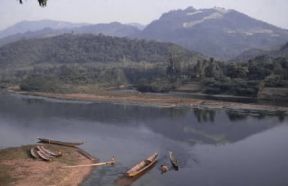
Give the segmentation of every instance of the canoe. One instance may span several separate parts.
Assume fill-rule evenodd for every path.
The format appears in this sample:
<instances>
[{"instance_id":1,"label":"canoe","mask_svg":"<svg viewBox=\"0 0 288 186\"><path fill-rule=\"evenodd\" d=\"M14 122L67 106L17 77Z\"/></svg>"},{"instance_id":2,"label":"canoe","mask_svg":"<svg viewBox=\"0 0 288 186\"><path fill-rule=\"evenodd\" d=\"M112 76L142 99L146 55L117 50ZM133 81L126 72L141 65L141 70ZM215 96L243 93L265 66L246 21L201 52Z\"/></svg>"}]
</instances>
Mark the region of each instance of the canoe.
<instances>
[{"instance_id":1,"label":"canoe","mask_svg":"<svg viewBox=\"0 0 288 186\"><path fill-rule=\"evenodd\" d=\"M143 172L149 168L157 162L158 153L155 153L153 154L146 159L140 162L127 171L126 174L129 177L133 177L138 175Z\"/></svg>"},{"instance_id":2,"label":"canoe","mask_svg":"<svg viewBox=\"0 0 288 186\"><path fill-rule=\"evenodd\" d=\"M34 147L33 146L30 150L30 155L35 159L39 159L39 156L37 154L37 149Z\"/></svg>"},{"instance_id":3,"label":"canoe","mask_svg":"<svg viewBox=\"0 0 288 186\"><path fill-rule=\"evenodd\" d=\"M37 155L43 160L47 161L51 161L51 158L44 154L40 151L36 151Z\"/></svg>"},{"instance_id":4,"label":"canoe","mask_svg":"<svg viewBox=\"0 0 288 186\"><path fill-rule=\"evenodd\" d=\"M174 155L173 152L170 151L169 154L170 161L174 169L177 170L179 169L178 161Z\"/></svg>"},{"instance_id":5,"label":"canoe","mask_svg":"<svg viewBox=\"0 0 288 186\"><path fill-rule=\"evenodd\" d=\"M87 152L82 149L78 148L77 151L85 157L89 159L89 160L96 161L96 158Z\"/></svg>"},{"instance_id":6,"label":"canoe","mask_svg":"<svg viewBox=\"0 0 288 186\"><path fill-rule=\"evenodd\" d=\"M65 146L71 147L75 147L83 144L83 142L72 143L70 142L65 142L53 140L42 138L38 138L39 142L44 143L53 144Z\"/></svg>"},{"instance_id":7,"label":"canoe","mask_svg":"<svg viewBox=\"0 0 288 186\"><path fill-rule=\"evenodd\" d=\"M49 150L43 146L39 146L39 147L43 153L44 151L46 155L47 154L51 156L56 157L62 156L62 153L60 152L56 153Z\"/></svg>"},{"instance_id":8,"label":"canoe","mask_svg":"<svg viewBox=\"0 0 288 186\"><path fill-rule=\"evenodd\" d=\"M47 157L51 159L55 156L53 156L51 155L46 152L42 149L42 146L37 146L37 148L36 146L37 150Z\"/></svg>"}]
</instances>

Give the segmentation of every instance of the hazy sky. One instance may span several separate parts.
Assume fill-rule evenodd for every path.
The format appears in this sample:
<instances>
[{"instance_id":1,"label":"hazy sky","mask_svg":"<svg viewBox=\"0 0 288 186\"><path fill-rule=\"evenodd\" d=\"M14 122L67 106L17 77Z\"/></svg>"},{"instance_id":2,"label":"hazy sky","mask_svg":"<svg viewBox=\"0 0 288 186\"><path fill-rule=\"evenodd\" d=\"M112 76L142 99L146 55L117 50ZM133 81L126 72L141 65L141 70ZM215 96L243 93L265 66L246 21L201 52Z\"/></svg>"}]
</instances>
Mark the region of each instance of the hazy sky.
<instances>
[{"instance_id":1,"label":"hazy sky","mask_svg":"<svg viewBox=\"0 0 288 186\"><path fill-rule=\"evenodd\" d=\"M48 0L48 6L44 8L39 7L37 0L23 0L24 4L20 5L18 0L0 0L0 30L1 30L22 20L34 20L47 19L60 20L74 22L97 23L105 23L115 21L126 23L136 22L144 24L148 24L153 20L159 18L161 14L173 9L183 9L189 6L192 6L196 8L211 8L216 6L231 9L235 9L244 13L250 16L284 28L288 29L288 0Z\"/></svg>"}]
</instances>

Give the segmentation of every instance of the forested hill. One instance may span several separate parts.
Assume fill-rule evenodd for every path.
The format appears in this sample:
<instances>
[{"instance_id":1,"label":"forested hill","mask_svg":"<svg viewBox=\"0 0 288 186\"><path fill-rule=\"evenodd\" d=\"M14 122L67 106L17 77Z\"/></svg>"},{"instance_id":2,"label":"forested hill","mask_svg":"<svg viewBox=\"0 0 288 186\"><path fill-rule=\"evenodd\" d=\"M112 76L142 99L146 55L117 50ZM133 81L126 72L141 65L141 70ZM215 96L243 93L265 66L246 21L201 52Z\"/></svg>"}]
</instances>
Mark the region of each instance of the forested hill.
<instances>
[{"instance_id":1,"label":"forested hill","mask_svg":"<svg viewBox=\"0 0 288 186\"><path fill-rule=\"evenodd\" d=\"M170 55L177 53L184 57L200 56L200 55L189 51L174 44L140 40L134 40L101 35L96 35L98 36L87 34L81 35L67 34L50 38L38 39L23 40L6 45L0 48L0 66L4 67L6 66L29 65L46 63L51 64L68 64L77 63L79 64L101 62L105 63L126 61L139 62L149 62L153 63L160 62L164 62L168 60Z\"/></svg>"}]
</instances>

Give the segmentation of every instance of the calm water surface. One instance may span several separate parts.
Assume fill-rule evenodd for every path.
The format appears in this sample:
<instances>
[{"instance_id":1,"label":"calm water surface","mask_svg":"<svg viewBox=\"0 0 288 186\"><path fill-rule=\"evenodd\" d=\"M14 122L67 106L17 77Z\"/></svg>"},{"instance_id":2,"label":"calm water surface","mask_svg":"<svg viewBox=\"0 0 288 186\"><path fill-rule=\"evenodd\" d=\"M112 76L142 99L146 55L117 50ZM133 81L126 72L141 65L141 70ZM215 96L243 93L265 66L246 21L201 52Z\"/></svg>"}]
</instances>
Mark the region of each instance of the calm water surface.
<instances>
[{"instance_id":1,"label":"calm water surface","mask_svg":"<svg viewBox=\"0 0 288 186\"><path fill-rule=\"evenodd\" d=\"M260 114L249 115L241 113L216 110L203 110L188 108L160 108L98 103L60 101L49 99L43 99L13 95L0 94L0 148L29 144L37 142L36 137L44 137L58 139L66 141L85 141L83 148L103 161L110 160L114 154L119 162L115 167L106 167L95 170L89 178L85 181L84 186L108 186L112 185L155 186L232 186L288 186L288 121L284 116L267 116ZM159 163L151 170L137 179L124 179L120 175L137 162L154 152L160 152ZM180 162L180 171L170 171L162 176L159 170L160 164L169 163L167 155L170 150L174 152Z\"/></svg>"}]
</instances>

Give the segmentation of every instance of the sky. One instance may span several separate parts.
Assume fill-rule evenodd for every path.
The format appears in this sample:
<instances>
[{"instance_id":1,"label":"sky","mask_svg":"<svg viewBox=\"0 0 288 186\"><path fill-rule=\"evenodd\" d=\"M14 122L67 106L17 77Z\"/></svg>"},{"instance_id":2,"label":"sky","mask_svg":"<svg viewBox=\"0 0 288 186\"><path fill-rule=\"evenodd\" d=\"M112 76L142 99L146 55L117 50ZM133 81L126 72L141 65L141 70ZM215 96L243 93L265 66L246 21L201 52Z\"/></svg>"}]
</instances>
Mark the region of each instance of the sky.
<instances>
[{"instance_id":1,"label":"sky","mask_svg":"<svg viewBox=\"0 0 288 186\"><path fill-rule=\"evenodd\" d=\"M184 9L190 6L197 8L204 8L223 7L227 9L234 9L255 18L283 28L288 29L288 0L48 0L48 5L44 8L38 7L38 0L24 0L22 5L19 4L19 0L0 0L0 31L18 22L25 20L38 20L47 19L65 21L80 23L107 23L115 21L126 23L135 23L148 24L152 21L159 18L161 14L173 9Z\"/></svg>"}]
</instances>

